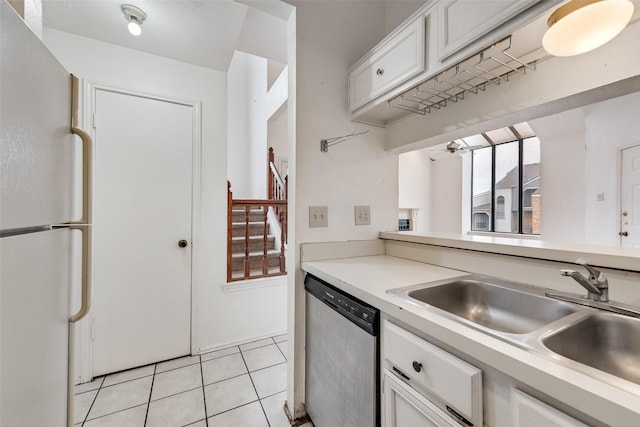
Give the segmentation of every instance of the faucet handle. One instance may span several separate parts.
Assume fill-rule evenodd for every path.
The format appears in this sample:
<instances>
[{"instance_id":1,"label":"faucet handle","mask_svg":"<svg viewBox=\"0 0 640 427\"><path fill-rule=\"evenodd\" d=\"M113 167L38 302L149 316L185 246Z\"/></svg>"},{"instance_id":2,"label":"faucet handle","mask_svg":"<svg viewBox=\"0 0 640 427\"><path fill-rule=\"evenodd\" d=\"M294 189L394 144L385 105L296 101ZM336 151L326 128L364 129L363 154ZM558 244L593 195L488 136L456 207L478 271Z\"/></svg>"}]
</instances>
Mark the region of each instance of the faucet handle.
<instances>
[{"instance_id":1,"label":"faucet handle","mask_svg":"<svg viewBox=\"0 0 640 427\"><path fill-rule=\"evenodd\" d=\"M584 258L579 258L575 263L581 265L587 269L590 275L589 279L596 282L596 286L600 288L608 288L608 280L604 273L600 271L588 264L588 260Z\"/></svg>"},{"instance_id":2,"label":"faucet handle","mask_svg":"<svg viewBox=\"0 0 640 427\"><path fill-rule=\"evenodd\" d=\"M598 279L599 277L602 273L590 265L589 264L589 260L585 258L578 258L575 262L575 263L584 267L587 269L590 275L593 279Z\"/></svg>"}]
</instances>

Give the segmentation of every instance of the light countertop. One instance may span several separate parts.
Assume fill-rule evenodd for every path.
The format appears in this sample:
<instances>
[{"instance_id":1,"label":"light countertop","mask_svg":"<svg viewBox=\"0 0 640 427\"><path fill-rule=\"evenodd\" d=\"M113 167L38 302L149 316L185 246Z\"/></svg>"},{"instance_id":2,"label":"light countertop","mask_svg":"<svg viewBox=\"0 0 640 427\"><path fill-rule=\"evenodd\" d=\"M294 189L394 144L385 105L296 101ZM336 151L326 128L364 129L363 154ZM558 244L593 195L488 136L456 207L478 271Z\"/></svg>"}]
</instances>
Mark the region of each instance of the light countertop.
<instances>
[{"instance_id":1,"label":"light countertop","mask_svg":"<svg viewBox=\"0 0 640 427\"><path fill-rule=\"evenodd\" d=\"M443 316L410 303L397 296L387 294L386 290L465 275L464 272L386 255L367 256L302 262L301 269L376 307L386 314L407 324L475 359L494 367L511 377L545 393L590 416L610 425L640 425L640 386L624 381L624 387L618 387L581 372L576 371L554 362L542 355L536 354L490 336Z\"/></svg>"}]
</instances>

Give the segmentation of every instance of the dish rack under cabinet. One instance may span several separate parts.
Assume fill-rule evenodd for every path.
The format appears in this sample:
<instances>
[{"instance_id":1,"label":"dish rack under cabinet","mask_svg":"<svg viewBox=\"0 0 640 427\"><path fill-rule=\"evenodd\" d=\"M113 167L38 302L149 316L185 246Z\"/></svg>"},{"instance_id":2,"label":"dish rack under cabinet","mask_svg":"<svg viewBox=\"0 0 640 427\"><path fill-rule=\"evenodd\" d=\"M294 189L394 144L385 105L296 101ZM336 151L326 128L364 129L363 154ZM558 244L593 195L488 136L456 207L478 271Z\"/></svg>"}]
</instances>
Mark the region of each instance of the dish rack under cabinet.
<instances>
[{"instance_id":1,"label":"dish rack under cabinet","mask_svg":"<svg viewBox=\"0 0 640 427\"><path fill-rule=\"evenodd\" d=\"M512 47L512 37L508 36L476 54L463 60L397 96L388 101L388 107L399 109L422 115L444 108L448 105L465 99L466 94L476 94L485 90L489 85L498 85L508 82L510 75L515 73L524 74L528 71L535 71L536 62L547 55L540 49L517 56L511 53Z\"/></svg>"}]
</instances>

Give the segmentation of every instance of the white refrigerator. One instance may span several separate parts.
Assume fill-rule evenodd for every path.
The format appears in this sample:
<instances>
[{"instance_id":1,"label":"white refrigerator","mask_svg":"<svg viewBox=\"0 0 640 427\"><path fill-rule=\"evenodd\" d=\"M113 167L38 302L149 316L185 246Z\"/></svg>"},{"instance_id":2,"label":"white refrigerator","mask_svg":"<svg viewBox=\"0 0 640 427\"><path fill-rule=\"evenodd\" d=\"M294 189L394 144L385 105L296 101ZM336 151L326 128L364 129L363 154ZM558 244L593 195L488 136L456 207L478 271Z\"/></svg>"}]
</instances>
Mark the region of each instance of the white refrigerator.
<instances>
[{"instance_id":1,"label":"white refrigerator","mask_svg":"<svg viewBox=\"0 0 640 427\"><path fill-rule=\"evenodd\" d=\"M85 161L91 157L90 138L71 124L75 105L73 87L77 80L66 71L5 0L0 0L0 279L0 427L64 427L73 423L72 375L73 323L89 310L90 292L90 219L90 164L85 165L83 177L83 213L74 219L75 150L82 150ZM82 306L78 312L72 314L71 293L72 273L77 265L82 267ZM82 256L77 260L72 260L73 244L82 246Z\"/></svg>"}]
</instances>

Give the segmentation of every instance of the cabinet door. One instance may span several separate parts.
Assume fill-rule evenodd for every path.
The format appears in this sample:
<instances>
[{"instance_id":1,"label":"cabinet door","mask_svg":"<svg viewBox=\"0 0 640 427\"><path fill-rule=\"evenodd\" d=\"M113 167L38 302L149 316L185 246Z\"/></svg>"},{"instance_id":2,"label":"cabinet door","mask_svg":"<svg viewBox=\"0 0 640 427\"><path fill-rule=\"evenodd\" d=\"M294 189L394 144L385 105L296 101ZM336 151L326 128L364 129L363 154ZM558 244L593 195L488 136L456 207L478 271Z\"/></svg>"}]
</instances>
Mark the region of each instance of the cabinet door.
<instances>
[{"instance_id":1,"label":"cabinet door","mask_svg":"<svg viewBox=\"0 0 640 427\"><path fill-rule=\"evenodd\" d=\"M439 32L439 44L438 49L440 61L460 50L496 28L541 0L441 0L438 6Z\"/></svg>"},{"instance_id":2,"label":"cabinet door","mask_svg":"<svg viewBox=\"0 0 640 427\"><path fill-rule=\"evenodd\" d=\"M587 425L552 407L514 388L512 391L513 427L538 427L542 426L549 427L587 427Z\"/></svg>"},{"instance_id":3,"label":"cabinet door","mask_svg":"<svg viewBox=\"0 0 640 427\"><path fill-rule=\"evenodd\" d=\"M425 16L421 16L407 27L392 37L388 41L353 70L349 75L349 106L351 112L364 105L378 96L407 80L425 69Z\"/></svg>"},{"instance_id":4,"label":"cabinet door","mask_svg":"<svg viewBox=\"0 0 640 427\"><path fill-rule=\"evenodd\" d=\"M459 424L425 398L403 382L396 378L394 374L385 369L383 381L384 393L384 401L383 405L384 421L383 427L407 427L411 426L430 427L459 427Z\"/></svg>"},{"instance_id":5,"label":"cabinet door","mask_svg":"<svg viewBox=\"0 0 640 427\"><path fill-rule=\"evenodd\" d=\"M475 425L482 425L483 416L482 397L482 371L460 359L398 326L386 320L383 324L384 343L382 351L382 359L394 369L398 371L413 384L413 388L418 389L433 396L443 410L447 406Z\"/></svg>"}]
</instances>

